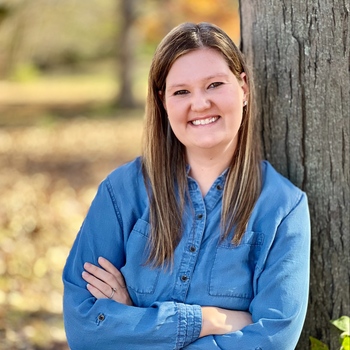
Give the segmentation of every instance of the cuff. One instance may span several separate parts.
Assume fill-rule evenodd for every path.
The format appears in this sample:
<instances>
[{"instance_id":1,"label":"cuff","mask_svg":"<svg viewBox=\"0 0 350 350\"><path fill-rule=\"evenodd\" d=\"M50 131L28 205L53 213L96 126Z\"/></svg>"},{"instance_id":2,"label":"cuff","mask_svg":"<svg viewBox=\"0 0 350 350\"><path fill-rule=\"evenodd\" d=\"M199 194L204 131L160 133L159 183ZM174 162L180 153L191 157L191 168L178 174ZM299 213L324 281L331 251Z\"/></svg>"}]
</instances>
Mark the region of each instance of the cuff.
<instances>
[{"instance_id":1,"label":"cuff","mask_svg":"<svg viewBox=\"0 0 350 350\"><path fill-rule=\"evenodd\" d=\"M178 314L178 328L177 332L178 336L177 338L176 349L180 349L188 345L198 339L199 337L202 326L202 313L200 305L191 305L176 303Z\"/></svg>"}]
</instances>

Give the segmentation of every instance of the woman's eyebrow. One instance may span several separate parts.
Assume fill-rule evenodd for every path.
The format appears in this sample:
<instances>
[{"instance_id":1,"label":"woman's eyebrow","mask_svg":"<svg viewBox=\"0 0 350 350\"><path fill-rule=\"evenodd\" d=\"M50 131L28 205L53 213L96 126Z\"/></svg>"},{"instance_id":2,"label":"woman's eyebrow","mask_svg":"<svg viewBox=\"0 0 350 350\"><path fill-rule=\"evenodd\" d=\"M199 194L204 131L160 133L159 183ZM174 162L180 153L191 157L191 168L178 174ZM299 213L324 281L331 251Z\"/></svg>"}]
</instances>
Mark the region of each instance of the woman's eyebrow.
<instances>
[{"instance_id":1,"label":"woman's eyebrow","mask_svg":"<svg viewBox=\"0 0 350 350\"><path fill-rule=\"evenodd\" d=\"M225 73L214 73L216 74L212 74L201 79L201 81L205 82L209 80L211 80L217 78L228 78L228 75ZM175 84L168 85L168 89L175 89L187 86L188 85L190 85L187 83L173 83Z\"/></svg>"}]
</instances>

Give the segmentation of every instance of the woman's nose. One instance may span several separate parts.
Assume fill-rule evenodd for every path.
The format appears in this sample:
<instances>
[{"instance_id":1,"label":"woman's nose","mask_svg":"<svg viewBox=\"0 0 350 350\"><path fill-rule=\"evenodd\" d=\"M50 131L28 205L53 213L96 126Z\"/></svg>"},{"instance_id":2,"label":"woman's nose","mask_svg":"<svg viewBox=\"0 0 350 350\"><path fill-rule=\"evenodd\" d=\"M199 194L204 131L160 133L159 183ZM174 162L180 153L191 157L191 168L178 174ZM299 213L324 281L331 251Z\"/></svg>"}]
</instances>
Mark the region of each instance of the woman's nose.
<instances>
[{"instance_id":1,"label":"woman's nose","mask_svg":"<svg viewBox=\"0 0 350 350\"><path fill-rule=\"evenodd\" d=\"M211 104L209 99L207 98L209 97L204 94L206 93L199 92L197 93L193 93L192 96L191 105L191 109L196 112L200 112L209 108Z\"/></svg>"}]
</instances>

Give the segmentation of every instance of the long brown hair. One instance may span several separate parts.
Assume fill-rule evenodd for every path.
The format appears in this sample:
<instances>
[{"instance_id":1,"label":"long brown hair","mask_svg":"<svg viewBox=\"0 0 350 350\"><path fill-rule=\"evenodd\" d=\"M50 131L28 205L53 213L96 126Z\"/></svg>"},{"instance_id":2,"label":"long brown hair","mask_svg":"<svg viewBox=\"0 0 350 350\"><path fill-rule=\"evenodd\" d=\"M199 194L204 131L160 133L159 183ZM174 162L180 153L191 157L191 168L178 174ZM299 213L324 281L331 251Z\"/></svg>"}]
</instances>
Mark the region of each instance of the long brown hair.
<instances>
[{"instance_id":1,"label":"long brown hair","mask_svg":"<svg viewBox=\"0 0 350 350\"><path fill-rule=\"evenodd\" d=\"M148 262L155 266L161 266L172 261L174 251L182 235L182 220L183 208L186 195L186 167L185 148L174 135L168 121L167 114L164 108L161 95L165 92L166 78L171 67L177 58L191 51L202 48L213 48L222 54L230 69L237 79L241 80L240 74L245 71L249 92L247 99L247 104L243 109L242 123L239 130L237 147L231 161L225 184L223 199L221 219L221 238L228 238L234 227L233 244L239 244L245 231L248 221L261 189L260 160L260 146L255 128L253 108L254 100L254 93L251 75L241 53L226 33L216 26L208 23L183 23L172 30L161 42L156 50L151 65L149 75L145 125L143 140L143 171L150 201L150 220L151 228L149 240L150 250Z\"/></svg>"}]
</instances>

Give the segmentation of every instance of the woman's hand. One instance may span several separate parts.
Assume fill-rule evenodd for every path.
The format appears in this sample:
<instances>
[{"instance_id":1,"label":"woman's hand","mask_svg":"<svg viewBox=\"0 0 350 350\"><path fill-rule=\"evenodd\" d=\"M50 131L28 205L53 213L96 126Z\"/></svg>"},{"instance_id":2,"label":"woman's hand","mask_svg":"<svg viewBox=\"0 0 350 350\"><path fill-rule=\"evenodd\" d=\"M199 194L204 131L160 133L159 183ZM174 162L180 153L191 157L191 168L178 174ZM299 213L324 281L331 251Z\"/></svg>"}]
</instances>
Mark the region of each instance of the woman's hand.
<instances>
[{"instance_id":1,"label":"woman's hand","mask_svg":"<svg viewBox=\"0 0 350 350\"><path fill-rule=\"evenodd\" d=\"M224 309L216 307L202 307L202 327L200 337L203 337L209 335L215 335L224 334L237 331L252 323L251 313L240 311Z\"/></svg>"},{"instance_id":2,"label":"woman's hand","mask_svg":"<svg viewBox=\"0 0 350 350\"><path fill-rule=\"evenodd\" d=\"M106 259L101 257L97 260L101 267L88 263L84 264L85 271L82 274L83 279L88 283L87 288L94 297L98 299L108 298L120 303L127 305L133 305L127 289L125 283L124 279L122 275L117 268Z\"/></svg>"}]
</instances>

